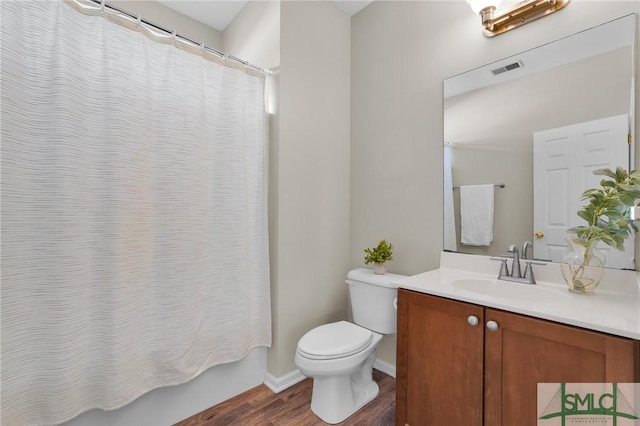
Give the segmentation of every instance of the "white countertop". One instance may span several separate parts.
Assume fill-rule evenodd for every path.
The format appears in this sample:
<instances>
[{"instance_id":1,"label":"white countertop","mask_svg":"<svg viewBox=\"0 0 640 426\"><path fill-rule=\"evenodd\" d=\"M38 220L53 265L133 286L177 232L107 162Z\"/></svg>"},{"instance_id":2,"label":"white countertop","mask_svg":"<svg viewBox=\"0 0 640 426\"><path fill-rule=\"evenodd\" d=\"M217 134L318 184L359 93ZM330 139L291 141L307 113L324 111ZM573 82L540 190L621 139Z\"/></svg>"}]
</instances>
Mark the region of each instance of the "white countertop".
<instances>
[{"instance_id":1,"label":"white countertop","mask_svg":"<svg viewBox=\"0 0 640 426\"><path fill-rule=\"evenodd\" d=\"M558 264L550 263L544 266L534 266L537 285L497 280L500 263L491 260L486 256L471 255L443 252L441 256L440 268L435 270L408 277L398 281L399 287L419 292L504 310L616 335L640 340L640 273L636 271L606 270L603 279L592 295L583 295L570 292L562 278Z\"/></svg>"}]
</instances>

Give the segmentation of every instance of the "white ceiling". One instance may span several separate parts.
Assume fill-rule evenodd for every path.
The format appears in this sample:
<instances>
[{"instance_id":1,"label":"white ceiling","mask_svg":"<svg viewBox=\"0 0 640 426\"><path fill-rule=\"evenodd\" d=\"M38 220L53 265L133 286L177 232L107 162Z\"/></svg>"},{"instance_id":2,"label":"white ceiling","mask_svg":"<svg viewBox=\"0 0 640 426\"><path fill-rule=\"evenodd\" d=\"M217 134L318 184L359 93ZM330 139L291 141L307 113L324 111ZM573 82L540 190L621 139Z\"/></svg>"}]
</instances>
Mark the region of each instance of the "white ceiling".
<instances>
[{"instance_id":1,"label":"white ceiling","mask_svg":"<svg viewBox=\"0 0 640 426\"><path fill-rule=\"evenodd\" d=\"M212 27L222 32L246 4L247 0L157 0L162 4L174 10ZM353 15L369 4L373 0L331 0L336 6L349 16Z\"/></svg>"}]
</instances>

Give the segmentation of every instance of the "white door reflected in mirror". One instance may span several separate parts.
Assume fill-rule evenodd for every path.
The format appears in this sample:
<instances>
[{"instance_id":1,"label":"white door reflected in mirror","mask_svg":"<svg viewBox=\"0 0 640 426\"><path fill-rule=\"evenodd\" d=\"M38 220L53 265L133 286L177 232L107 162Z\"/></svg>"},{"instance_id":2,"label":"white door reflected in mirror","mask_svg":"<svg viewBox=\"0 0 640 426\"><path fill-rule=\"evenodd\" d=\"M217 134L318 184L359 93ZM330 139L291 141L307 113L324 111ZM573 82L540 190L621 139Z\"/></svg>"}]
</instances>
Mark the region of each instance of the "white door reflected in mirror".
<instances>
[{"instance_id":1,"label":"white door reflected in mirror","mask_svg":"<svg viewBox=\"0 0 640 426\"><path fill-rule=\"evenodd\" d=\"M628 170L630 165L628 140L629 126L628 115L615 116L538 132L534 133L534 221L533 232L543 232L544 237L534 239L534 252L538 258L559 262L568 252L567 229L585 223L577 215L577 211L586 203L580 199L584 190L598 186L601 178L593 174L594 170L605 168L614 170L619 166ZM598 246L606 254L606 267L626 269L634 269L634 241L629 237L625 242L625 252L615 250L604 244Z\"/></svg>"}]
</instances>

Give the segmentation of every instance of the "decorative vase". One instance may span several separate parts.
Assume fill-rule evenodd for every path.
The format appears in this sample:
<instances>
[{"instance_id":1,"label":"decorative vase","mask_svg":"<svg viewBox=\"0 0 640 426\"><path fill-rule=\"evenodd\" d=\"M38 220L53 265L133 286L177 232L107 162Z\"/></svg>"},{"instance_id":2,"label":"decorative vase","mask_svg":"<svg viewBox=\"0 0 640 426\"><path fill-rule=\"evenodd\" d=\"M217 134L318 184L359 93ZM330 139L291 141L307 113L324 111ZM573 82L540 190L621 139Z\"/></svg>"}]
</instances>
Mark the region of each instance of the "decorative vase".
<instances>
[{"instance_id":1,"label":"decorative vase","mask_svg":"<svg viewBox=\"0 0 640 426\"><path fill-rule=\"evenodd\" d=\"M384 263L376 263L374 262L372 266L372 267L374 274L382 275L386 274L387 270L386 269L386 264Z\"/></svg>"},{"instance_id":2,"label":"decorative vase","mask_svg":"<svg viewBox=\"0 0 640 426\"><path fill-rule=\"evenodd\" d=\"M568 237L567 241L569 245L570 251L561 261L560 266L563 277L567 284L570 291L581 294L593 294L594 290L599 284L604 274L605 256L596 246L596 244L592 244L587 252L586 246L578 244Z\"/></svg>"}]
</instances>

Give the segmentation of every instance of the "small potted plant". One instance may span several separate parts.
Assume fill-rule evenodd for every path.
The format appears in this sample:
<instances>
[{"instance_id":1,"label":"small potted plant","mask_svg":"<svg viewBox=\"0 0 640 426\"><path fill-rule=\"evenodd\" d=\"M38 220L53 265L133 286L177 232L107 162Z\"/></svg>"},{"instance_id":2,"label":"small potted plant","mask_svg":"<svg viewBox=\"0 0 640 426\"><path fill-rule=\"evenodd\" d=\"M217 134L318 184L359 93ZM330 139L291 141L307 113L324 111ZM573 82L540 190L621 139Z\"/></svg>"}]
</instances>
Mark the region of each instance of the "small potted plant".
<instances>
[{"instance_id":1,"label":"small potted plant","mask_svg":"<svg viewBox=\"0 0 640 426\"><path fill-rule=\"evenodd\" d=\"M571 291L579 293L591 293L599 283L604 272L605 259L603 254L597 250L596 245L601 242L624 252L624 240L632 234L632 230L637 232L638 228L630 217L630 207L635 206L636 202L640 197L640 191L634 186L640 183L640 170L635 170L629 173L619 166L615 171L608 169L600 169L593 172L595 175L604 176L600 183L600 188L587 189L582 195L582 200L588 200L589 203L577 212L578 216L585 220L587 224L574 227L568 230L573 235L568 240L571 252L561 260L561 270L564 278Z\"/></svg>"},{"instance_id":2,"label":"small potted plant","mask_svg":"<svg viewBox=\"0 0 640 426\"><path fill-rule=\"evenodd\" d=\"M372 268L375 274L382 275L386 273L386 262L392 260L393 260L393 245L385 240L383 238L374 249L368 248L364 249L365 254L364 263L367 265L373 263Z\"/></svg>"}]
</instances>

